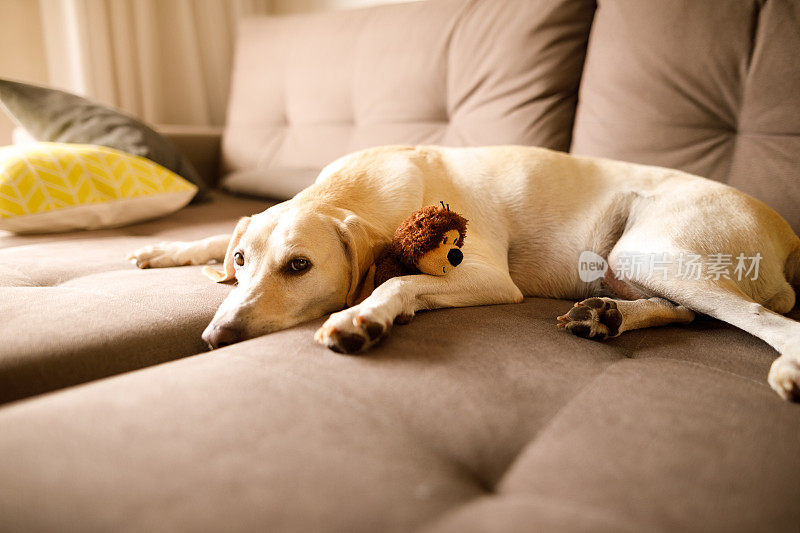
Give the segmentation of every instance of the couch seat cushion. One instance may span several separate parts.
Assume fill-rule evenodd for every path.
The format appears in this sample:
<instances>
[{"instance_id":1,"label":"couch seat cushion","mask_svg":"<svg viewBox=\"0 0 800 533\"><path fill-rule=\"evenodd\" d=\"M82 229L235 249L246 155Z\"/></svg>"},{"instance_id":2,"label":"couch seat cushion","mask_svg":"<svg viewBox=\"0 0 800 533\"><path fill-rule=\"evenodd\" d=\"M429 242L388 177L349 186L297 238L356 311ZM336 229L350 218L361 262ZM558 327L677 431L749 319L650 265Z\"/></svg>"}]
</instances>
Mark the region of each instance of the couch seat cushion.
<instances>
[{"instance_id":1,"label":"couch seat cushion","mask_svg":"<svg viewBox=\"0 0 800 533\"><path fill-rule=\"evenodd\" d=\"M315 344L311 336L322 320L210 352L8 405L0 413L0 530L75 530L378 531L512 531L668 531L678 529L729 531L741 523L772 531L796 531L800 524L797 481L800 477L800 407L781 401L764 380L774 352L761 341L715 321L629 333L604 344L573 337L555 328L555 316L571 307L567 301L528 299L523 304L443 310L420 314L409 326L400 326L372 352L359 356L340 356Z\"/></svg>"},{"instance_id":2,"label":"couch seat cushion","mask_svg":"<svg viewBox=\"0 0 800 533\"><path fill-rule=\"evenodd\" d=\"M212 283L200 273L200 267L140 270L125 260L127 253L146 244L166 240L191 240L231 231L238 217L264 210L265 202L240 199L218 194L213 202L189 207L166 218L117 229L31 236L0 235L0 314L3 318L0 339L0 403L193 354L205 349L199 335L230 288Z\"/></svg>"}]
</instances>

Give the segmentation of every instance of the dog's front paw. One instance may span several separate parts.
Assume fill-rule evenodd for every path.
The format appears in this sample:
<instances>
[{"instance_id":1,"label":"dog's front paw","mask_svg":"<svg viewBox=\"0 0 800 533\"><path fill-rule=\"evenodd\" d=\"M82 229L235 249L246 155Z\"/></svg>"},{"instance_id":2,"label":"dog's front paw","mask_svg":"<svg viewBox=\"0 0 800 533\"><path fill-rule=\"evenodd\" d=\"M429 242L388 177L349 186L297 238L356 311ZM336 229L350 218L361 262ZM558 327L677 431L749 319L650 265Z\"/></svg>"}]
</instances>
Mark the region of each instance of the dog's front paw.
<instances>
[{"instance_id":1,"label":"dog's front paw","mask_svg":"<svg viewBox=\"0 0 800 533\"><path fill-rule=\"evenodd\" d=\"M768 377L768 381L771 387L785 400L796 401L800 400L800 359L790 356L782 355L773 362L770 369Z\"/></svg>"},{"instance_id":2,"label":"dog's front paw","mask_svg":"<svg viewBox=\"0 0 800 533\"><path fill-rule=\"evenodd\" d=\"M613 300L608 298L593 297L578 303L566 314L558 317L559 322L558 327L563 328L575 335L594 340L604 340L619 334L619 328L622 322L622 316Z\"/></svg>"},{"instance_id":3,"label":"dog's front paw","mask_svg":"<svg viewBox=\"0 0 800 533\"><path fill-rule=\"evenodd\" d=\"M182 242L161 242L156 244L146 246L128 254L125 258L132 262L138 267L143 269L148 268L157 268L178 266L190 264L189 258L185 255L186 243Z\"/></svg>"},{"instance_id":4,"label":"dog's front paw","mask_svg":"<svg viewBox=\"0 0 800 533\"><path fill-rule=\"evenodd\" d=\"M319 343L338 353L351 354L366 350L379 342L388 332L391 322L377 317L375 313L366 312L355 307L332 314L328 319L315 333L315 340Z\"/></svg>"}]
</instances>

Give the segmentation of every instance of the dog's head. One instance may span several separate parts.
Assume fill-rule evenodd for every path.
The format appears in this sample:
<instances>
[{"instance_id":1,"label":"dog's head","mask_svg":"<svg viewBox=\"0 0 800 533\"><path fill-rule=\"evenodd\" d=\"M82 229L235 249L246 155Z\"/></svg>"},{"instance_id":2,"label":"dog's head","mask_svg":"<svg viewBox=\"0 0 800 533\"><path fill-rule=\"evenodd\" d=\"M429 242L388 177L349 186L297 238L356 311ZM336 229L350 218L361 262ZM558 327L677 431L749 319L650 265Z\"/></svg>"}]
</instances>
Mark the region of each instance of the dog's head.
<instances>
[{"instance_id":1,"label":"dog's head","mask_svg":"<svg viewBox=\"0 0 800 533\"><path fill-rule=\"evenodd\" d=\"M362 278L374 259L376 237L367 223L356 215L322 209L309 209L307 205L302 208L287 201L254 216L241 219L235 228L227 249L222 273L207 266L204 271L213 281L224 282L236 280L236 286L223 302L202 337L213 349L286 328L354 304L360 292Z\"/></svg>"}]
</instances>

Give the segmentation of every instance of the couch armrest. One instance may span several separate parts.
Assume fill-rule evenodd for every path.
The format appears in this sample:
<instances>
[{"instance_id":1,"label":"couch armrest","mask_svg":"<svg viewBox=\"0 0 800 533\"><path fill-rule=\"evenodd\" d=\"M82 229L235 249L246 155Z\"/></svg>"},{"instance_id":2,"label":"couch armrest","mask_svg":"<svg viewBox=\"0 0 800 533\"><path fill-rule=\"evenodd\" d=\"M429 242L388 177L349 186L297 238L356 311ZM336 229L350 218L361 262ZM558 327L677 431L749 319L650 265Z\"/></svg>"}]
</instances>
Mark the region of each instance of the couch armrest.
<instances>
[{"instance_id":1,"label":"couch armrest","mask_svg":"<svg viewBox=\"0 0 800 533\"><path fill-rule=\"evenodd\" d=\"M160 133L172 141L176 146L189 160L193 164L200 175L210 187L216 187L219 177L220 147L223 128L214 126L164 125L160 125L156 127Z\"/></svg>"}]
</instances>

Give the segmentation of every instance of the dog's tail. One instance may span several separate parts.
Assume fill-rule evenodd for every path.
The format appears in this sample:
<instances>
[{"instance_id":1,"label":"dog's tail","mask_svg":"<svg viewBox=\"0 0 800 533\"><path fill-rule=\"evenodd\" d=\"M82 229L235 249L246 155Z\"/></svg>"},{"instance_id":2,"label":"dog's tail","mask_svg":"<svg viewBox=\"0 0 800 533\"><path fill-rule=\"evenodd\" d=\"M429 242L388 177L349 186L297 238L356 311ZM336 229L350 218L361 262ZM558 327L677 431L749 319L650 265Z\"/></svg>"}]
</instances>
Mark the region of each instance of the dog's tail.
<instances>
[{"instance_id":1,"label":"dog's tail","mask_svg":"<svg viewBox=\"0 0 800 533\"><path fill-rule=\"evenodd\" d=\"M795 290L800 292L800 238L798 238L795 244L794 250L789 254L784 268L786 279L795 289Z\"/></svg>"}]
</instances>

